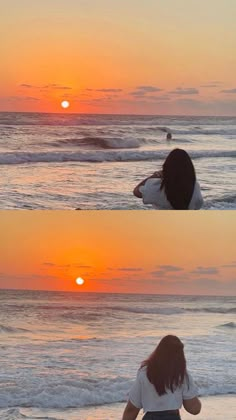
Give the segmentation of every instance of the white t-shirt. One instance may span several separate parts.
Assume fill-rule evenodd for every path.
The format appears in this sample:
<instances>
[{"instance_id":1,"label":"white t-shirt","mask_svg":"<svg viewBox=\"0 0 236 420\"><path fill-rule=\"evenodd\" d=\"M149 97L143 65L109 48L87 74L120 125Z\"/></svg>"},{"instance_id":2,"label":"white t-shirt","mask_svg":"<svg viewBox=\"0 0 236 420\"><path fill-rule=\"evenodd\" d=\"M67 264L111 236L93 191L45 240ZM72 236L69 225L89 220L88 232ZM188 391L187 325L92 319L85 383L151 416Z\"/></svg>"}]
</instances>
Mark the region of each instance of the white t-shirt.
<instances>
[{"instance_id":1,"label":"white t-shirt","mask_svg":"<svg viewBox=\"0 0 236 420\"><path fill-rule=\"evenodd\" d=\"M162 190L160 189L162 180L159 178L151 178L146 181L144 185L139 187L139 191L141 192L144 205L145 204L152 204L154 208L159 209L171 210L173 208L171 204L167 199L164 187ZM202 197L199 183L196 180L193 193L188 209L191 210L197 210L201 208L203 204L203 199Z\"/></svg>"},{"instance_id":2,"label":"white t-shirt","mask_svg":"<svg viewBox=\"0 0 236 420\"><path fill-rule=\"evenodd\" d=\"M188 372L188 382L186 376L183 383L181 387L177 387L173 393L169 389L165 395L159 396L153 384L151 384L147 377L146 372L146 367L143 367L138 371L136 379L130 391L129 398L132 404L136 407L141 409L142 407L144 412L153 411L157 411L176 410L180 409L184 400L192 399L198 395L198 390L191 376Z\"/></svg>"}]
</instances>

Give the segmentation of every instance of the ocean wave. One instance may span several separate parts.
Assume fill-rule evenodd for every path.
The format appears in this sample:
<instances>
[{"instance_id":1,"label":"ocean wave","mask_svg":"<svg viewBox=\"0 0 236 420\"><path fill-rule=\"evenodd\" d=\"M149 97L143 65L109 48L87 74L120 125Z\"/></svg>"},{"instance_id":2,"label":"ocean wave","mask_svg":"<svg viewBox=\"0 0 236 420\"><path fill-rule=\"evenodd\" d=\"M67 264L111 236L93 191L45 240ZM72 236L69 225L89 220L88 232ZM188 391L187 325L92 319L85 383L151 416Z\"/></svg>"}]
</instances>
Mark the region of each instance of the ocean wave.
<instances>
[{"instance_id":1,"label":"ocean wave","mask_svg":"<svg viewBox=\"0 0 236 420\"><path fill-rule=\"evenodd\" d=\"M230 128L222 129L223 128L215 129L207 129L199 127L200 128L194 128L190 127L186 129L173 129L172 132L173 136L183 135L194 136L198 135L205 136L215 136L213 135L220 136L231 136L236 135L236 127L234 128L228 129Z\"/></svg>"},{"instance_id":2,"label":"ocean wave","mask_svg":"<svg viewBox=\"0 0 236 420\"><path fill-rule=\"evenodd\" d=\"M89 377L91 378L66 379L59 381L51 381L40 383L33 381L26 387L21 384L14 386L14 390L6 386L1 390L0 403L0 408L27 407L31 407L45 409L64 409L109 404L126 401L133 380L126 377L117 376L112 378L101 378ZM196 377L196 383L198 384L200 395L219 395L236 394L234 383L224 383L224 378L222 378L222 384L217 383L209 385L207 377L205 383L199 384Z\"/></svg>"},{"instance_id":3,"label":"ocean wave","mask_svg":"<svg viewBox=\"0 0 236 420\"><path fill-rule=\"evenodd\" d=\"M15 334L24 332L28 332L29 330L22 328L17 328L13 327L0 324L0 335L1 333L5 334L3 333L10 334Z\"/></svg>"},{"instance_id":4,"label":"ocean wave","mask_svg":"<svg viewBox=\"0 0 236 420\"><path fill-rule=\"evenodd\" d=\"M73 146L83 146L94 147L104 149L128 149L139 148L141 145L146 143L145 139L127 138L121 139L123 138L110 137L110 138L95 136L87 136L80 138L73 138L65 139L55 142L51 142L50 145L55 147L66 146L68 145Z\"/></svg>"},{"instance_id":5,"label":"ocean wave","mask_svg":"<svg viewBox=\"0 0 236 420\"><path fill-rule=\"evenodd\" d=\"M216 198L215 197L214 202L215 204L220 203L225 203L223 202L231 203L235 203L236 199L236 194L233 194L229 195L223 195L222 197Z\"/></svg>"},{"instance_id":6,"label":"ocean wave","mask_svg":"<svg viewBox=\"0 0 236 420\"><path fill-rule=\"evenodd\" d=\"M183 313L186 311L184 310L176 307L174 308L167 307L163 308L157 308L153 307L149 308L145 307L126 307L120 306L122 307L116 306L118 307L113 306L112 309L114 311L122 311L131 313L144 314L154 314L167 315L171 315Z\"/></svg>"},{"instance_id":7,"label":"ocean wave","mask_svg":"<svg viewBox=\"0 0 236 420\"><path fill-rule=\"evenodd\" d=\"M165 149L166 150L153 150L133 151L129 150L117 151L108 151L110 150L102 151L90 151L68 152L9 152L0 154L0 165L11 165L31 163L50 163L73 162L120 162L131 162L159 160L159 159L163 160L166 158L170 151ZM211 150L199 151L192 151L190 154L191 158L195 159L206 158L222 158L227 157L232 158L236 158L236 151L225 150L217 151Z\"/></svg>"},{"instance_id":8,"label":"ocean wave","mask_svg":"<svg viewBox=\"0 0 236 420\"><path fill-rule=\"evenodd\" d=\"M211 307L213 308L207 307L203 307L201 308L192 308L186 309L187 311L194 312L200 312L213 313L228 314L232 314L236 313L236 308L227 308Z\"/></svg>"},{"instance_id":9,"label":"ocean wave","mask_svg":"<svg viewBox=\"0 0 236 420\"><path fill-rule=\"evenodd\" d=\"M223 324L219 325L219 327L228 328L236 328L236 323L234 322L230 322Z\"/></svg>"},{"instance_id":10,"label":"ocean wave","mask_svg":"<svg viewBox=\"0 0 236 420\"><path fill-rule=\"evenodd\" d=\"M227 314L232 314L236 313L236 308L221 308L217 307L213 308L205 307L192 308L174 307L153 307L153 306L149 308L145 307L131 307L117 306L113 306L112 309L113 312L117 311L121 311L133 313L146 314L172 315L189 312L189 313L196 312L216 313Z\"/></svg>"},{"instance_id":11,"label":"ocean wave","mask_svg":"<svg viewBox=\"0 0 236 420\"><path fill-rule=\"evenodd\" d=\"M31 416L33 415L28 416L22 413L21 412L19 408L11 408L0 412L1 419L4 420L16 420L25 419L34 420L32 419L39 420L59 420L59 418L44 416L45 417L37 416Z\"/></svg>"},{"instance_id":12,"label":"ocean wave","mask_svg":"<svg viewBox=\"0 0 236 420\"><path fill-rule=\"evenodd\" d=\"M124 401L132 383L127 378L117 377L112 379L106 378L95 378L91 377L90 379L80 379L76 380L70 379L65 379L60 382L58 381L38 384L38 383L32 382L29 389L19 385L14 387L14 392L10 389L8 390L6 386L1 390L0 401L0 408L14 407L18 406L23 407L46 408L61 409L83 407L93 405L99 405Z\"/></svg>"}]
</instances>

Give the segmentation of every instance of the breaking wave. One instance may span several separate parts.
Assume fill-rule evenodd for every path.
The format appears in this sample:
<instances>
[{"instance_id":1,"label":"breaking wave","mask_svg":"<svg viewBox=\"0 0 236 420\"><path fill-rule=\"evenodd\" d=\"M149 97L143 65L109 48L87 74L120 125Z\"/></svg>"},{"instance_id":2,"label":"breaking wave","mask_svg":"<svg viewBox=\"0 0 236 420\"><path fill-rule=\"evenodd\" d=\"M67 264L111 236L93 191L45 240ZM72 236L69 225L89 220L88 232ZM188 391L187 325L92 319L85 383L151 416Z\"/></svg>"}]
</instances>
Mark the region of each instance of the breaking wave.
<instances>
[{"instance_id":1,"label":"breaking wave","mask_svg":"<svg viewBox=\"0 0 236 420\"><path fill-rule=\"evenodd\" d=\"M28 385L31 387L25 387L19 384L14 386L14 391L10 392L6 385L1 393L0 402L0 408L25 407L63 409L108 404L126 401L127 395L129 391L132 381L126 377L118 376L112 378L104 376L105 377L78 378L78 380L64 378L60 381L44 380L33 382L32 380ZM215 383L209 386L207 377L206 382L199 384L199 390L201 395L218 395L235 394L236 392L234 385L224 383L222 377L222 384Z\"/></svg>"},{"instance_id":2,"label":"breaking wave","mask_svg":"<svg viewBox=\"0 0 236 420\"><path fill-rule=\"evenodd\" d=\"M38 416L31 416L33 415L28 416L22 413L21 413L20 409L16 408L11 408L3 411L1 411L0 415L2 420L21 420L19 419L25 420L23 419L36 420L59 420L58 418L52 417L48 417L42 416L44 417Z\"/></svg>"},{"instance_id":3,"label":"breaking wave","mask_svg":"<svg viewBox=\"0 0 236 420\"><path fill-rule=\"evenodd\" d=\"M10 334L15 334L24 332L28 332L29 330L22 328L17 328L13 327L0 324L0 335L1 333L5 334L3 333Z\"/></svg>"},{"instance_id":4,"label":"breaking wave","mask_svg":"<svg viewBox=\"0 0 236 420\"><path fill-rule=\"evenodd\" d=\"M146 143L145 139L127 138L123 139L114 137L110 138L94 136L88 136L81 138L77 138L65 139L55 142L49 144L52 146L57 147L69 145L72 146L81 146L94 147L104 149L126 149L139 148L141 145Z\"/></svg>"},{"instance_id":5,"label":"breaking wave","mask_svg":"<svg viewBox=\"0 0 236 420\"><path fill-rule=\"evenodd\" d=\"M230 322L223 324L218 327L231 328L236 328L236 323L234 322Z\"/></svg>"},{"instance_id":6,"label":"breaking wave","mask_svg":"<svg viewBox=\"0 0 236 420\"><path fill-rule=\"evenodd\" d=\"M147 161L165 159L169 152L166 148L161 150L154 150L132 151L128 150L118 151L91 151L67 152L9 152L0 154L0 165L9 165L31 163L41 163L45 162L50 163L73 162L115 162L124 161L122 162ZM195 159L208 158L212 157L217 158L223 158L225 157L236 158L236 151L231 151L227 150L223 151L215 151L210 149L203 152L199 151L191 151L191 158Z\"/></svg>"}]
</instances>

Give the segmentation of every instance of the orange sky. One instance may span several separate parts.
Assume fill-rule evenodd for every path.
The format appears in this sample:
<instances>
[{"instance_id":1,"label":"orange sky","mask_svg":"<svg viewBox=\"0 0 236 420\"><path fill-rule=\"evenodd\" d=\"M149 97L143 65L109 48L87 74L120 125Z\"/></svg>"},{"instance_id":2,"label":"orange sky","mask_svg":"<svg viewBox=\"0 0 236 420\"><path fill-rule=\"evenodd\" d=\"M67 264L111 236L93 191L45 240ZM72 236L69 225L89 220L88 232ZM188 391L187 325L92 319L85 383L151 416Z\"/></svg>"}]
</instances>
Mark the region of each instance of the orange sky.
<instances>
[{"instance_id":1,"label":"orange sky","mask_svg":"<svg viewBox=\"0 0 236 420\"><path fill-rule=\"evenodd\" d=\"M0 111L28 111L61 112L60 101L66 99L71 101L70 112L113 113L235 115L236 95L235 75L236 71L236 35L235 26L236 4L235 0L209 0L202 2L191 0L121 0L117 1L105 0L56 0L43 0L37 1L23 0L8 0L1 5L0 26Z\"/></svg>"},{"instance_id":2,"label":"orange sky","mask_svg":"<svg viewBox=\"0 0 236 420\"><path fill-rule=\"evenodd\" d=\"M16 288L98 292L192 294L231 295L236 294L236 250L235 239L236 235L235 212L231 211L198 212L106 211L51 212L41 211L2 211L0 222L1 239L0 248L0 288ZM76 286L75 281L78 276L85 278L85 284L81 287Z\"/></svg>"}]
</instances>

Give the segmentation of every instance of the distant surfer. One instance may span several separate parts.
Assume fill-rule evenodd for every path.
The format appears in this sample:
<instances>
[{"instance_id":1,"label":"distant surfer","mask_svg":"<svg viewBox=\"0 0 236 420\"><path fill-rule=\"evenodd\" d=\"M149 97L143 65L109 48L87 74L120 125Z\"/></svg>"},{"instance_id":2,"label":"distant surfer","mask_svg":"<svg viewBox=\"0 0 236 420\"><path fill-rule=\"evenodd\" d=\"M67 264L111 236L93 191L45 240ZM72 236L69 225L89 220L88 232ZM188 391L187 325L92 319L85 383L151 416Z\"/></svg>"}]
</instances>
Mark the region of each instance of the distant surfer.
<instances>
[{"instance_id":1,"label":"distant surfer","mask_svg":"<svg viewBox=\"0 0 236 420\"><path fill-rule=\"evenodd\" d=\"M168 132L166 138L167 140L171 140L172 139L172 135L171 132Z\"/></svg>"}]
</instances>

